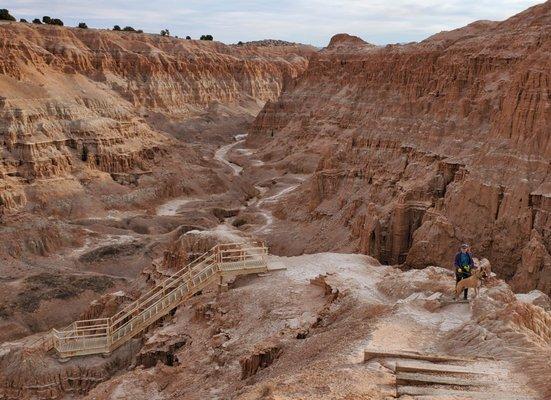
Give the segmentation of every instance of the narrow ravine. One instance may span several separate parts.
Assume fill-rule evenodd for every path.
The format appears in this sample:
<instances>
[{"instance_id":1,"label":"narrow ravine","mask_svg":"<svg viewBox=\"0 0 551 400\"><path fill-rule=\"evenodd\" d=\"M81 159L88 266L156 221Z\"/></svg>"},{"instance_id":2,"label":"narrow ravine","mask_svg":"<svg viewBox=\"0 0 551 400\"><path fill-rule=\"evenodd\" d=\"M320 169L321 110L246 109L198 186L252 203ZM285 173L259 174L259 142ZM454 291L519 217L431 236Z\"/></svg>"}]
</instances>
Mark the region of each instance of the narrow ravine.
<instances>
[{"instance_id":1,"label":"narrow ravine","mask_svg":"<svg viewBox=\"0 0 551 400\"><path fill-rule=\"evenodd\" d=\"M244 137L248 135L244 134L242 135L236 135L235 138L237 141L223 146L218 149L215 153L214 158L215 159L232 168L234 175L238 175L242 172L243 168L236 164L231 162L227 159L227 155L230 150L235 146L245 141ZM243 139L237 139L241 137Z\"/></svg>"},{"instance_id":2,"label":"narrow ravine","mask_svg":"<svg viewBox=\"0 0 551 400\"><path fill-rule=\"evenodd\" d=\"M274 222L275 218L271 210L261 206L271 203L275 203L285 196L297 189L306 178L301 175L293 176L298 182L291 183L282 187L277 191L269 196L264 197L270 190L257 184L254 187L259 191L260 195L249 201L243 209L257 209L257 212L261 215L264 220L264 224L257 227L251 232L254 234L265 234L271 231L271 226ZM223 163L229 166L233 169L235 175L241 174L244 168L228 160L228 154L231 149L245 141L247 134L235 135L236 142L220 147L216 152L214 158ZM255 153L250 149L236 149L242 155L251 156ZM255 159L250 159L251 166L258 166L265 165L263 161Z\"/></svg>"}]
</instances>

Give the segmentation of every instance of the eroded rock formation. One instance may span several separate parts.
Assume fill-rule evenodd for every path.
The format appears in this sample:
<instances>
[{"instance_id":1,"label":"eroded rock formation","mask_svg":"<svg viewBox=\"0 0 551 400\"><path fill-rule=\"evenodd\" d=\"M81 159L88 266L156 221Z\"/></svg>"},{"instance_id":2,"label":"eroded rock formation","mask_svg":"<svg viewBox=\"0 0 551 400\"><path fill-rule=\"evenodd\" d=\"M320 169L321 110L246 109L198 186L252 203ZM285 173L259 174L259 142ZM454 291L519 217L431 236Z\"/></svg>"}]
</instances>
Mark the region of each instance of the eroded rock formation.
<instances>
[{"instance_id":1,"label":"eroded rock formation","mask_svg":"<svg viewBox=\"0 0 551 400\"><path fill-rule=\"evenodd\" d=\"M260 147L263 160L279 167L313 173L312 177L279 205L275 215L285 221L285 228L309 233L311 239L303 244L286 243L284 235L271 242L282 252L298 253L325 250L358 251L375 256L382 262L420 268L431 264L449 266L460 242L471 242L476 253L490 259L497 273L513 282L517 290L539 289L551 293L551 272L549 258L551 247L551 103L550 99L551 65L551 5L548 1L502 22L479 21L457 30L437 34L419 43L377 47L347 35L335 35L328 47L312 56L307 71L274 102L268 102L251 127L247 145Z\"/></svg>"},{"instance_id":2,"label":"eroded rock formation","mask_svg":"<svg viewBox=\"0 0 551 400\"><path fill-rule=\"evenodd\" d=\"M284 86L303 71L312 48L303 45L271 46L228 46L215 42L193 41L136 33L76 29L15 23L0 24L0 93L0 126L2 158L0 162L0 206L5 214L19 210L26 205L26 185L37 180L69 178L83 179L94 170L115 174L134 172L147 172L166 158L169 151L174 151L175 141L160 129L177 134L174 124L202 120L211 123L218 118L224 122L228 115L248 115L251 119L265 101L275 99ZM186 161L192 164L197 152L179 143L179 148Z\"/></svg>"}]
</instances>

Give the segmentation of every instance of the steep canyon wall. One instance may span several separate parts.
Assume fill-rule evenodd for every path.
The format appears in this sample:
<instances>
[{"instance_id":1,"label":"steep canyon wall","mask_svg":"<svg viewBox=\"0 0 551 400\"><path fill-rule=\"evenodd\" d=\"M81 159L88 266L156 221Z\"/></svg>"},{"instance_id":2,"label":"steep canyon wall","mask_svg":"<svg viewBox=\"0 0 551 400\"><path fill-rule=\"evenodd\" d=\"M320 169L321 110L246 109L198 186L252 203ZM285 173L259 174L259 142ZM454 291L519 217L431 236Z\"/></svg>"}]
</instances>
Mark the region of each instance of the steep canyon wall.
<instances>
[{"instance_id":1,"label":"steep canyon wall","mask_svg":"<svg viewBox=\"0 0 551 400\"><path fill-rule=\"evenodd\" d=\"M175 140L159 128L159 120L180 122L204 116L210 122L217 110L206 112L215 105L223 106L223 112L237 111L255 113L268 100L275 100L284 85L305 70L308 55L315 49L300 45L270 46L229 46L219 43L163 37L156 35L15 23L1 23L0 32L0 205L5 213L23 208L27 200L26 186L38 180L73 179L76 175L96 170L108 173L124 173L150 170L161 162L172 148L179 147L183 163L197 163L197 151Z\"/></svg>"},{"instance_id":2,"label":"steep canyon wall","mask_svg":"<svg viewBox=\"0 0 551 400\"><path fill-rule=\"evenodd\" d=\"M307 71L275 101L268 102L250 129L249 144L259 146L265 160L313 172L312 177L277 210L277 215L295 229L307 228L313 235L300 250L310 252L325 250L352 250L373 255L384 263L421 267L431 264L449 267L460 242L472 242L475 253L489 258L499 275L511 280L516 290L538 289L551 293L551 2L546 2L502 22L479 21L457 30L438 34L418 43L377 47L349 35L335 35L327 48L312 56Z\"/></svg>"}]
</instances>

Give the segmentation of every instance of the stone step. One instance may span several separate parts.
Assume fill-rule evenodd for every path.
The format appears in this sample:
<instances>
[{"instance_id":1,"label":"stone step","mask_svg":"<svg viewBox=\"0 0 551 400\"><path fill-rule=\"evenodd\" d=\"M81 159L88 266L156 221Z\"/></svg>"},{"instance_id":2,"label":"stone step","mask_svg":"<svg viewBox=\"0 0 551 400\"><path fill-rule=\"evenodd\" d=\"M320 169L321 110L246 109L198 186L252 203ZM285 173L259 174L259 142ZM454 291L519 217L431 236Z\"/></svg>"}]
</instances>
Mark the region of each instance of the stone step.
<instances>
[{"instance_id":1,"label":"stone step","mask_svg":"<svg viewBox=\"0 0 551 400\"><path fill-rule=\"evenodd\" d=\"M457 374L469 374L486 375L486 372L473 370L472 368L461 366L449 364L437 364L426 362L417 362L399 361L396 363L395 372L427 372Z\"/></svg>"},{"instance_id":2,"label":"stone step","mask_svg":"<svg viewBox=\"0 0 551 400\"><path fill-rule=\"evenodd\" d=\"M406 351L395 351L373 350L364 350L364 362L368 361L375 358L397 358L408 359L421 360L435 362L463 362L474 361L474 359L456 357L438 354L431 354L431 355L414 352Z\"/></svg>"},{"instance_id":3,"label":"stone step","mask_svg":"<svg viewBox=\"0 0 551 400\"><path fill-rule=\"evenodd\" d=\"M396 384L399 385L422 384L429 385L442 385L465 386L482 386L487 383L476 379L472 379L448 376L440 375L428 374L405 372L397 372L396 377Z\"/></svg>"},{"instance_id":4,"label":"stone step","mask_svg":"<svg viewBox=\"0 0 551 400\"><path fill-rule=\"evenodd\" d=\"M536 400L532 397L519 394L514 394L501 392L477 391L445 389L419 386L401 386L397 388L397 396L417 396L414 398L419 399L434 400L439 397L447 399L453 398L455 400Z\"/></svg>"}]
</instances>

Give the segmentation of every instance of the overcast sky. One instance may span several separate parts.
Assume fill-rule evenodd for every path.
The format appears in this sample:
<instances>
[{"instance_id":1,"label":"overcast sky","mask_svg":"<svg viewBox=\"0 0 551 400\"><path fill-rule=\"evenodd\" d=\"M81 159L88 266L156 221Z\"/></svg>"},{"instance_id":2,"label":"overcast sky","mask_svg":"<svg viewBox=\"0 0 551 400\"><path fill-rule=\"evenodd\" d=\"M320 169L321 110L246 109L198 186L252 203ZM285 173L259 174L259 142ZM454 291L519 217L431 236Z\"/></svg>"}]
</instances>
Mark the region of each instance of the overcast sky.
<instances>
[{"instance_id":1,"label":"overcast sky","mask_svg":"<svg viewBox=\"0 0 551 400\"><path fill-rule=\"evenodd\" d=\"M74 26L81 21L86 22L89 27L110 28L116 23L122 27L129 25L147 32L158 33L161 29L168 28L172 35L197 37L203 34L212 34L216 40L228 43L272 38L312 44L318 46L325 46L333 34L344 32L356 35L371 43L378 44L418 41L440 31L454 29L479 19L502 20L542 1L522 0L312 0L274 0L270 1L232 0L211 1L207 0L166 0L162 1L130 0L97 0L93 1L73 0L2 0L0 8L8 8L16 18L31 19L45 15L62 19L66 25Z\"/></svg>"}]
</instances>

